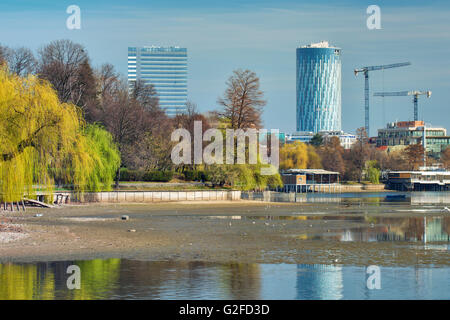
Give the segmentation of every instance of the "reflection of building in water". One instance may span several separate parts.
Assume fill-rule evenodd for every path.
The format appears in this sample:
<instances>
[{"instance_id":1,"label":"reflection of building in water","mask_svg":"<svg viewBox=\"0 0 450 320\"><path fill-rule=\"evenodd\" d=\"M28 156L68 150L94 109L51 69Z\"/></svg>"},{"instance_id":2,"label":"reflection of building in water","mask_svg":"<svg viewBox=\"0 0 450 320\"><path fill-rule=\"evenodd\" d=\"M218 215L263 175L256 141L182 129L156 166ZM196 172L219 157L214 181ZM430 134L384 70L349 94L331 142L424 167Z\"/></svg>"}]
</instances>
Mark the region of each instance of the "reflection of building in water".
<instances>
[{"instance_id":1,"label":"reflection of building in water","mask_svg":"<svg viewBox=\"0 0 450 320\"><path fill-rule=\"evenodd\" d=\"M344 242L363 241L361 242L382 241L402 241L445 242L450 242L449 230L450 228L450 217L430 217L426 218L412 217L407 218L379 218L377 222L378 226L347 229L337 232L329 234L328 238L333 237L337 240Z\"/></svg>"},{"instance_id":2,"label":"reflection of building in water","mask_svg":"<svg viewBox=\"0 0 450 320\"><path fill-rule=\"evenodd\" d=\"M296 299L300 300L311 299L324 299L326 300L343 299L343 285L342 266L330 265L323 265L315 264L313 265L301 264L297 266L297 295Z\"/></svg>"},{"instance_id":3,"label":"reflection of building in water","mask_svg":"<svg viewBox=\"0 0 450 320\"><path fill-rule=\"evenodd\" d=\"M409 218L398 225L389 225L389 232L377 234L378 241L412 241L435 242L446 242L450 241L450 237L446 230L446 221L450 220L449 218L439 217L427 217L422 218ZM388 224L389 220L383 222Z\"/></svg>"},{"instance_id":4,"label":"reflection of building in water","mask_svg":"<svg viewBox=\"0 0 450 320\"><path fill-rule=\"evenodd\" d=\"M358 228L356 229L347 229L341 233L340 237L340 241L345 242L360 241L364 242L368 242L377 241L377 230L374 230L370 228ZM381 229L385 229L383 228L378 228Z\"/></svg>"},{"instance_id":5,"label":"reflection of building in water","mask_svg":"<svg viewBox=\"0 0 450 320\"><path fill-rule=\"evenodd\" d=\"M428 218L424 217L425 223L424 242L445 242L450 241L450 235L445 232L444 227L444 220L442 217L438 217Z\"/></svg>"},{"instance_id":6,"label":"reflection of building in water","mask_svg":"<svg viewBox=\"0 0 450 320\"><path fill-rule=\"evenodd\" d=\"M412 192L410 196L411 202L411 204L450 204L450 193L448 192Z\"/></svg>"}]
</instances>

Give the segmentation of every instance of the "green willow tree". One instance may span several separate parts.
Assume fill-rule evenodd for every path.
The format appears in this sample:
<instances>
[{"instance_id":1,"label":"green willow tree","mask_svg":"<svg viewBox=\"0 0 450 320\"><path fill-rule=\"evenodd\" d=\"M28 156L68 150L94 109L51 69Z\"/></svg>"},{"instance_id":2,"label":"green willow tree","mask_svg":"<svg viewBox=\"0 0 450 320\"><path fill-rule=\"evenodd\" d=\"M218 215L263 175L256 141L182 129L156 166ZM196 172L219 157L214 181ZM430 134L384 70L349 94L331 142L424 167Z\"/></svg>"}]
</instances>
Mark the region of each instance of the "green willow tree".
<instances>
[{"instance_id":1,"label":"green willow tree","mask_svg":"<svg viewBox=\"0 0 450 320\"><path fill-rule=\"evenodd\" d=\"M73 185L74 190L81 193L87 190L97 191L103 188L109 188L112 180L111 171L115 171L120 163L120 157L109 134L99 127L95 126L86 127L80 109L74 105L60 102L56 93L49 82L31 75L25 78L12 74L3 66L0 71L0 201L8 202L20 200L24 195L29 196L35 193L32 185L36 185L52 193L55 179Z\"/></svg>"}]
</instances>

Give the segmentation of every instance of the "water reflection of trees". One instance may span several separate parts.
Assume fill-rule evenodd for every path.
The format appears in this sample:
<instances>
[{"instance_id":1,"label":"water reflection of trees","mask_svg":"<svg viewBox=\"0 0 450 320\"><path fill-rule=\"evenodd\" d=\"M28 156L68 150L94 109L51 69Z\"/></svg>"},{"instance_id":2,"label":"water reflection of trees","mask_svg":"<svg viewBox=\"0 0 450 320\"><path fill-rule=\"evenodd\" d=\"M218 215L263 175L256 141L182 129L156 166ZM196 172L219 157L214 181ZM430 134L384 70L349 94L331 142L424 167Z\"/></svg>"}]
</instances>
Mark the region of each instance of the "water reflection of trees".
<instances>
[{"instance_id":1,"label":"water reflection of trees","mask_svg":"<svg viewBox=\"0 0 450 320\"><path fill-rule=\"evenodd\" d=\"M131 286L134 292L134 297L140 299L173 299L182 296L186 298L190 296L194 297L198 295L203 281L208 282L208 276L206 272L208 268L207 264L202 262L178 262L170 261L156 262L129 260L123 260L120 275L120 283L127 286L120 286L117 293L121 296L125 296Z\"/></svg>"},{"instance_id":2,"label":"water reflection of trees","mask_svg":"<svg viewBox=\"0 0 450 320\"><path fill-rule=\"evenodd\" d=\"M260 299L261 283L261 272L259 264L235 263L222 264L221 267L222 271L220 276L223 289L226 291L228 297L233 300L246 299Z\"/></svg>"},{"instance_id":3,"label":"water reflection of trees","mask_svg":"<svg viewBox=\"0 0 450 320\"><path fill-rule=\"evenodd\" d=\"M97 259L97 260L27 264L0 264L0 299L9 300L23 300L38 299L42 300L53 299L82 299L86 300L102 298L108 298L108 294L117 282L119 267L120 269L120 259L109 259L103 260ZM78 290L67 290L67 280L70 275L66 273L67 269L71 265L78 265L81 270L81 288Z\"/></svg>"},{"instance_id":4,"label":"water reflection of trees","mask_svg":"<svg viewBox=\"0 0 450 320\"><path fill-rule=\"evenodd\" d=\"M206 298L226 298L233 299L258 298L260 289L260 273L258 265L240 264L222 264L218 265L210 263L200 262L151 262L128 260L122 260L121 280L121 284L126 282L128 287L132 286L135 293L135 298L157 299L162 298L170 299L177 298L191 299ZM122 296L126 294L127 288L121 286L118 293Z\"/></svg>"},{"instance_id":5,"label":"water reflection of trees","mask_svg":"<svg viewBox=\"0 0 450 320\"><path fill-rule=\"evenodd\" d=\"M0 264L0 300L28 300L37 298L44 299L54 299L54 277L52 273L47 270L38 271L38 266L34 265L16 264L8 263L6 264Z\"/></svg>"},{"instance_id":6,"label":"water reflection of trees","mask_svg":"<svg viewBox=\"0 0 450 320\"><path fill-rule=\"evenodd\" d=\"M152 262L114 259L98 260L74 261L31 264L0 264L0 299L10 300L15 299L104 299L119 298L142 299L171 299L182 298L187 299L210 298L220 299L224 298L235 299L259 299L261 286L259 265L233 263L220 265L200 262ZM79 266L81 270L81 288L77 290L67 290L67 280L70 275L66 273L67 267L73 264Z\"/></svg>"}]
</instances>

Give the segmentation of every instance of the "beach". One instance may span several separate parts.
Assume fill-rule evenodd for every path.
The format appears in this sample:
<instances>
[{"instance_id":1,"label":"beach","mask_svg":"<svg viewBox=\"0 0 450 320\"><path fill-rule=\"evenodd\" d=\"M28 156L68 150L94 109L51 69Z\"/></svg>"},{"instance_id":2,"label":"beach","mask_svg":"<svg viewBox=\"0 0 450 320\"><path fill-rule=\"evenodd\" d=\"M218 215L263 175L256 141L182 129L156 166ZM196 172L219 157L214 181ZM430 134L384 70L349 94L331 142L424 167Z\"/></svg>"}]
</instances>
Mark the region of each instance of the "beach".
<instances>
[{"instance_id":1,"label":"beach","mask_svg":"<svg viewBox=\"0 0 450 320\"><path fill-rule=\"evenodd\" d=\"M241 200L237 201L195 201L143 204L107 204L65 205L50 209L28 208L26 212L1 212L0 245L0 263L7 263L82 260L116 258L151 261L184 261L257 263L326 264L403 266L422 265L450 265L450 254L444 242L424 242L423 232L429 223L439 222L439 232L449 235L450 231L450 214L441 211L440 206L418 205L412 208L410 204L382 204L374 202L304 203L273 203ZM125 214L130 220L121 220Z\"/></svg>"}]
</instances>

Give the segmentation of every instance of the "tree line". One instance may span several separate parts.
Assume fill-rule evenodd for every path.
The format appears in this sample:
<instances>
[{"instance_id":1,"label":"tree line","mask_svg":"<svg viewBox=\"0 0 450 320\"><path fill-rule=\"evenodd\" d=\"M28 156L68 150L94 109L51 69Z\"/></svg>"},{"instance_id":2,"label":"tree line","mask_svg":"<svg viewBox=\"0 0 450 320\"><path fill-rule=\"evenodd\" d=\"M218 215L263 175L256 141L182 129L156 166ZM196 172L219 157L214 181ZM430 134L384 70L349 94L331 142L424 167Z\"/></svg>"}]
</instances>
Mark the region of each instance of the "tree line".
<instances>
[{"instance_id":1,"label":"tree line","mask_svg":"<svg viewBox=\"0 0 450 320\"><path fill-rule=\"evenodd\" d=\"M218 98L219 109L206 115L200 114L193 102L187 102L187 112L169 118L159 105L158 94L152 85L139 80L130 83L110 64L105 64L93 69L86 47L68 40L55 40L41 47L36 53L26 47L12 48L0 45L0 63L2 67L2 87L6 79L17 83L15 87L5 88L8 92L0 97L0 104L3 108L2 129L5 133L2 141L11 140L0 147L5 156L1 160L1 167L12 166L6 154L14 154L15 159L25 148L30 155L21 160L25 171L28 165L31 171L15 192L25 185L40 184L49 186L54 183L61 184L83 185L80 190L106 188L109 183L104 176L87 179L82 172L88 164L81 161L83 155L90 155L93 169L108 175L114 170L113 179L118 183L121 173L134 171L141 179L144 173L148 177L158 176L151 172L177 173L209 180L216 186L229 186L245 189L263 189L269 184L279 185L281 181L278 174L270 178L263 177L258 173L261 165L238 165L234 166L220 165L173 165L170 155L174 142L170 141L170 132L177 128L185 128L193 132L193 121L202 121L204 131L211 127L240 129L261 128L261 115L266 102L259 87L259 79L253 71L236 69L227 82L223 96ZM35 132L25 129L26 121L34 121L44 127ZM11 97L22 99L23 110L19 110L11 104ZM81 148L81 137L94 139L84 147L92 149L85 152ZM14 185L14 181L5 179L6 170L1 182L4 189ZM50 145L46 144L51 136L56 137ZM116 152L107 152L106 139L110 148ZM70 118L72 122L66 127L62 126ZM19 141L14 137L21 137L24 141ZM72 130L70 134L62 129ZM15 127L9 125L15 122Z\"/></svg>"},{"instance_id":2,"label":"tree line","mask_svg":"<svg viewBox=\"0 0 450 320\"><path fill-rule=\"evenodd\" d=\"M209 128L230 129L260 129L263 125L261 116L267 103L261 90L258 77L253 71L238 69L234 71L225 84L225 91L217 100L218 110L201 115L194 102L187 102L186 112L169 118L159 105L158 95L154 87L139 80L130 83L109 63L93 68L86 47L68 40L55 40L41 47L36 53L25 47L11 48L0 45L1 80L0 85L0 146L1 192L10 199L22 189L35 184L48 186L68 184L79 191L109 189L114 179L117 185L119 180L133 176L137 181L145 177L151 179L169 180L174 176L189 179L207 181L218 187L229 186L246 190L280 186L281 180L278 173L271 176L264 176L259 173L263 165L260 160L255 164L174 165L171 159L171 152L175 142L170 141L170 132L177 128L185 128L194 136L194 121L201 121L203 133ZM358 142L349 150L344 150L336 137L323 141L319 134L307 145L301 143L287 144L280 149L281 168L321 168L340 172L343 179L354 181L370 180L377 183L381 170L407 170L416 169L421 165L423 150L421 145L412 145L401 151L388 153L379 150L369 143L364 129L357 129ZM442 161L448 168L450 161L450 148L442 154ZM13 174L16 167L21 168L18 175Z\"/></svg>"},{"instance_id":3,"label":"tree line","mask_svg":"<svg viewBox=\"0 0 450 320\"><path fill-rule=\"evenodd\" d=\"M364 128L359 128L356 133L357 137L357 141L347 150L342 147L339 138L335 136L325 139L321 135L317 134L312 138L311 142L307 144L299 142L284 145L280 151L280 165L281 169L299 168L302 169L308 168L317 169L321 168L331 171L339 172L343 181L369 181L373 183L379 183L382 171L402 171L417 170L423 165L424 149L420 143L408 145L404 148L389 152L378 149L375 145L370 143ZM450 147L447 147L442 153L441 158L441 162L444 168L450 169ZM426 159L428 165L436 164L436 160L428 155Z\"/></svg>"}]
</instances>

